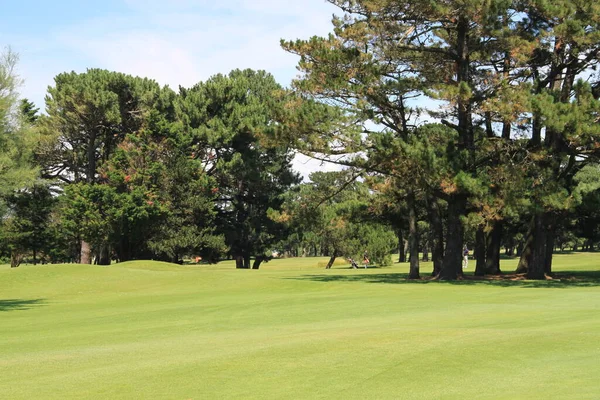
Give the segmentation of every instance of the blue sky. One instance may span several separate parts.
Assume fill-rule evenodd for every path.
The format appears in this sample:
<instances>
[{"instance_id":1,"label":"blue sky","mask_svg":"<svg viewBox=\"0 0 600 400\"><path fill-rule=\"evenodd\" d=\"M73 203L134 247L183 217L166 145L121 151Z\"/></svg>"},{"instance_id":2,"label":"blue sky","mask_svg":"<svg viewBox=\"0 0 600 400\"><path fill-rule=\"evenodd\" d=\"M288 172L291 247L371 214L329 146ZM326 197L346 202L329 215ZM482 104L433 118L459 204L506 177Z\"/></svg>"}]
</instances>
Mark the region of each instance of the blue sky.
<instances>
[{"instance_id":1,"label":"blue sky","mask_svg":"<svg viewBox=\"0 0 600 400\"><path fill-rule=\"evenodd\" d=\"M83 0L34 0L26 1L12 0L4 2L0 16L0 47L9 46L21 56L17 71L25 81L19 92L43 109L43 100L47 86L53 84L53 77L62 72L69 71L83 72L87 68L102 68L152 78L177 90L178 85L190 86L217 73L226 73L235 68L265 69L273 74L281 84L288 85L296 73L297 57L286 53L279 46L279 39L307 38L313 35L326 35L331 29L331 15L338 10L323 0L303 0L298 2L270 0L108 0L101 1Z\"/></svg>"},{"instance_id":2,"label":"blue sky","mask_svg":"<svg viewBox=\"0 0 600 400\"><path fill-rule=\"evenodd\" d=\"M43 110L46 90L58 73L70 71L83 72L88 68L101 68L151 78L176 90L179 85L189 87L218 73L226 73L235 68L263 69L273 74L280 83L287 86L296 75L297 57L283 51L279 44L280 39L308 38L314 35L325 36L332 30L331 15L339 10L324 0L101 0L4 0L0 17L0 49L10 46L20 57L18 72L24 82L19 92ZM330 165L326 166L302 156L296 156L294 167L305 176L311 171L338 168Z\"/></svg>"}]
</instances>

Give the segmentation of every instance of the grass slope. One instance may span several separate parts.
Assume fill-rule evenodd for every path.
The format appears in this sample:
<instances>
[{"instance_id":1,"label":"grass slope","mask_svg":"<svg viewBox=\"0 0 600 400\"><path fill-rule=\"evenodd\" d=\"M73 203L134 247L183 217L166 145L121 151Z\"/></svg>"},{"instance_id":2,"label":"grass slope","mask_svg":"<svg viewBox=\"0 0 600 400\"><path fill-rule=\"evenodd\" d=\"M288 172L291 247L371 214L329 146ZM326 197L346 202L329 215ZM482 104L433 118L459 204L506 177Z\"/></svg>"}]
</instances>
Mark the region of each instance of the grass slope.
<instances>
[{"instance_id":1,"label":"grass slope","mask_svg":"<svg viewBox=\"0 0 600 400\"><path fill-rule=\"evenodd\" d=\"M0 267L0 397L4 399L263 399L267 398L314 399L532 399L598 399L600 363L600 277L597 272L600 254L557 255L554 268L558 271L576 271L584 280L537 282L406 282L406 264L383 269L355 270L337 268L327 271L316 267L320 259L275 260L259 271L235 271L231 262L212 266L182 266L153 262L131 262L105 267L79 265ZM514 269L515 260L503 260L504 270ZM423 271L430 272L430 264L424 264Z\"/></svg>"}]
</instances>

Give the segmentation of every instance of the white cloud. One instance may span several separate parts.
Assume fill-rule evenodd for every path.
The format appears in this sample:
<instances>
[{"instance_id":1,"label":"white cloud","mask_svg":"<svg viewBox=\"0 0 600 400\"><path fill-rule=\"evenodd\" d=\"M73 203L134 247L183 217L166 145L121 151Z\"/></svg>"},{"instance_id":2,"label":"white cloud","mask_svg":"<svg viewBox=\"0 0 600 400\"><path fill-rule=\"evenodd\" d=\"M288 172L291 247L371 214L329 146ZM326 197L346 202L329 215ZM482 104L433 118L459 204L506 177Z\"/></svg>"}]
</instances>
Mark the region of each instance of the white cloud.
<instances>
[{"instance_id":1,"label":"white cloud","mask_svg":"<svg viewBox=\"0 0 600 400\"><path fill-rule=\"evenodd\" d=\"M313 35L326 35L331 29L331 14L337 9L323 0L305 0L299 3L270 0L174 0L167 2L160 0L122 0L130 9L129 13L81 21L72 25L54 27L53 34L40 38L16 38L14 47L22 55L21 72L26 81L22 93L41 106L47 86L52 84L52 79L57 73L74 70L81 73L87 68L103 68L154 79L175 89L180 85L190 86L217 73L226 73L235 68L263 69L274 74L280 83L287 85L291 77L295 76L296 57L283 51L279 46L280 39L308 38ZM19 40L26 43L20 47Z\"/></svg>"},{"instance_id":2,"label":"white cloud","mask_svg":"<svg viewBox=\"0 0 600 400\"><path fill-rule=\"evenodd\" d=\"M62 72L71 71L82 72L87 68L102 68L154 79L175 89L180 85L189 87L218 73L226 73L236 68L263 69L272 73L281 84L288 85L296 73L297 57L280 49L280 39L292 40L327 34L332 28L330 20L337 8L323 0L305 0L298 2L271 0L170 0L122 0L131 11L123 14L80 21L69 26L58 26L53 28L54 33L42 38L20 38L25 44L22 49L16 42L15 50L21 54L20 73L26 81L21 93L42 108L47 86L53 84L53 77ZM307 175L309 171L322 169L313 162L298 161L295 165Z\"/></svg>"}]
</instances>

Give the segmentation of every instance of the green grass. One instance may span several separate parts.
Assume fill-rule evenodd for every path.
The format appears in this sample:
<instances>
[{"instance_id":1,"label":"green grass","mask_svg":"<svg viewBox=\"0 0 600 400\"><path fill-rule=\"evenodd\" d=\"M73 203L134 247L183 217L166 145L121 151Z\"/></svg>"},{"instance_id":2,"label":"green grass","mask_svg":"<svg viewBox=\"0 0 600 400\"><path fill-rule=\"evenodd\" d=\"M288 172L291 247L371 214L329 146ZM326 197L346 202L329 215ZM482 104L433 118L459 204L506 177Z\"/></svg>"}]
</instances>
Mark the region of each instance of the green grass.
<instances>
[{"instance_id":1,"label":"green grass","mask_svg":"<svg viewBox=\"0 0 600 400\"><path fill-rule=\"evenodd\" d=\"M600 393L600 273L600 254L556 255L554 269L579 278L543 282L469 281L454 282L406 282L407 264L378 269L354 270L338 267L328 271L316 266L325 259L276 260L264 265L260 271L236 271L231 262L212 266L182 266L153 262L133 262L104 267L79 265L0 267L0 399L23 399L596 399ZM516 262L503 259L503 270L513 270ZM430 264L423 264L424 276L432 270Z\"/></svg>"}]
</instances>

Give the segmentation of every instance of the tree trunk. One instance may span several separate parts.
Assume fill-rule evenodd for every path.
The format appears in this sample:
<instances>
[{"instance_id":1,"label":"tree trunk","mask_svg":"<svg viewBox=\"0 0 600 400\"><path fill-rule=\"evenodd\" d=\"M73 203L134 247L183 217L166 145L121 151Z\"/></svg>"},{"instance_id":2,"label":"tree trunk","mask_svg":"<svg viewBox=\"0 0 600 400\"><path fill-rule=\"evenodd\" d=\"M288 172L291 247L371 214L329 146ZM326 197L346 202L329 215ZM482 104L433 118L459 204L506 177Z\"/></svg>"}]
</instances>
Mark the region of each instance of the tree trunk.
<instances>
[{"instance_id":1,"label":"tree trunk","mask_svg":"<svg viewBox=\"0 0 600 400\"><path fill-rule=\"evenodd\" d=\"M506 244L505 255L509 257L512 257L514 254L514 238L509 233L509 237L506 238Z\"/></svg>"},{"instance_id":2,"label":"tree trunk","mask_svg":"<svg viewBox=\"0 0 600 400\"><path fill-rule=\"evenodd\" d=\"M476 235L476 240L474 250L474 254L476 261L475 276L484 276L486 271L486 237L483 225L480 225L477 230Z\"/></svg>"},{"instance_id":3,"label":"tree trunk","mask_svg":"<svg viewBox=\"0 0 600 400\"><path fill-rule=\"evenodd\" d=\"M546 234L546 247L545 262L544 271L546 275L552 275L552 262L554 249L554 245L556 234L556 224L551 222L555 220L551 215L550 218L547 219L548 223L546 226L547 231Z\"/></svg>"},{"instance_id":4,"label":"tree trunk","mask_svg":"<svg viewBox=\"0 0 600 400\"><path fill-rule=\"evenodd\" d=\"M398 229L397 234L399 245L399 262L402 263L406 262L406 256L404 238L402 229Z\"/></svg>"},{"instance_id":5,"label":"tree trunk","mask_svg":"<svg viewBox=\"0 0 600 400\"><path fill-rule=\"evenodd\" d=\"M500 264L500 252L502 235L503 223L500 221L495 222L491 232L489 233L487 242L486 255L486 273L492 275L501 275Z\"/></svg>"},{"instance_id":6,"label":"tree trunk","mask_svg":"<svg viewBox=\"0 0 600 400\"><path fill-rule=\"evenodd\" d=\"M502 137L503 139L508 140L510 139L511 129L511 123L509 122L504 122L503 124Z\"/></svg>"},{"instance_id":7,"label":"tree trunk","mask_svg":"<svg viewBox=\"0 0 600 400\"><path fill-rule=\"evenodd\" d=\"M533 248L530 265L528 266L527 275L528 279L542 280L545 279L546 250L547 240L544 213L539 213L534 216Z\"/></svg>"},{"instance_id":8,"label":"tree trunk","mask_svg":"<svg viewBox=\"0 0 600 400\"><path fill-rule=\"evenodd\" d=\"M409 279L420 279L419 262L419 235L417 223L416 205L414 193L410 192L407 197L407 201L409 210L409 250L410 256Z\"/></svg>"},{"instance_id":9,"label":"tree trunk","mask_svg":"<svg viewBox=\"0 0 600 400\"><path fill-rule=\"evenodd\" d=\"M34 266L37 265L37 252L35 248L32 249L33 257L33 264Z\"/></svg>"},{"instance_id":10,"label":"tree trunk","mask_svg":"<svg viewBox=\"0 0 600 400\"><path fill-rule=\"evenodd\" d=\"M422 248L422 260L423 262L427 262L430 261L429 256L429 249L427 244L424 244Z\"/></svg>"},{"instance_id":11,"label":"tree trunk","mask_svg":"<svg viewBox=\"0 0 600 400\"><path fill-rule=\"evenodd\" d=\"M331 269L332 265L333 267L334 262L337 257L337 252L334 252L330 258L330 259L327 265L326 264L326 269Z\"/></svg>"},{"instance_id":12,"label":"tree trunk","mask_svg":"<svg viewBox=\"0 0 600 400\"><path fill-rule=\"evenodd\" d=\"M428 207L431 229L431 240L433 267L432 276L436 276L441 272L444 255L444 240L443 223L440 214L437 201L431 198L428 202Z\"/></svg>"},{"instance_id":13,"label":"tree trunk","mask_svg":"<svg viewBox=\"0 0 600 400\"><path fill-rule=\"evenodd\" d=\"M92 262L91 251L90 244L82 239L81 244L80 263L83 264L91 264Z\"/></svg>"},{"instance_id":14,"label":"tree trunk","mask_svg":"<svg viewBox=\"0 0 600 400\"><path fill-rule=\"evenodd\" d=\"M257 256L254 261L252 268L254 270L258 270L261 264L264 260L264 257L258 256Z\"/></svg>"},{"instance_id":15,"label":"tree trunk","mask_svg":"<svg viewBox=\"0 0 600 400\"><path fill-rule=\"evenodd\" d=\"M464 229L462 224L461 217L466 213L466 199L465 195L455 194L450 196L448 203L448 221L446 247L445 255L442 268L439 275L440 280L455 280L462 275L462 259L463 239Z\"/></svg>"},{"instance_id":16,"label":"tree trunk","mask_svg":"<svg viewBox=\"0 0 600 400\"><path fill-rule=\"evenodd\" d=\"M538 112L534 112L533 119L532 129L532 133L531 144L535 147L539 146L541 143L541 136L542 126L541 117Z\"/></svg>"},{"instance_id":17,"label":"tree trunk","mask_svg":"<svg viewBox=\"0 0 600 400\"><path fill-rule=\"evenodd\" d=\"M455 280L462 275L462 261L463 239L464 229L461 218L466 214L467 196L459 192L450 195L448 201L448 222L446 248L442 269L439 275L440 280ZM459 161L460 169L464 171L475 164L475 146L472 116L472 100L458 94L456 107L458 124L457 129L458 136L457 147L458 152L465 151L467 156L466 160ZM459 86L463 83L472 86L469 44L470 22L466 15L462 15L457 18L456 31L456 58L455 65L457 82Z\"/></svg>"},{"instance_id":18,"label":"tree trunk","mask_svg":"<svg viewBox=\"0 0 600 400\"><path fill-rule=\"evenodd\" d=\"M552 222L555 217L550 213L540 212L534 216L535 221L533 253L527 274L528 279L535 279L540 280L545 279L545 273L551 273L552 256L555 231L556 225Z\"/></svg>"},{"instance_id":19,"label":"tree trunk","mask_svg":"<svg viewBox=\"0 0 600 400\"><path fill-rule=\"evenodd\" d=\"M110 265L111 263L110 252L111 254L111 249L109 244L102 244L100 248L98 256L98 260L97 264L100 265Z\"/></svg>"},{"instance_id":20,"label":"tree trunk","mask_svg":"<svg viewBox=\"0 0 600 400\"><path fill-rule=\"evenodd\" d=\"M536 218L532 217L525 240L524 246L520 252L520 259L515 273L526 273L531 263L531 259L533 254L534 244L534 238L535 224Z\"/></svg>"},{"instance_id":21,"label":"tree trunk","mask_svg":"<svg viewBox=\"0 0 600 400\"><path fill-rule=\"evenodd\" d=\"M236 269L247 269L245 264L244 261L244 256L242 255L236 255L235 257L236 265Z\"/></svg>"},{"instance_id":22,"label":"tree trunk","mask_svg":"<svg viewBox=\"0 0 600 400\"><path fill-rule=\"evenodd\" d=\"M19 267L22 261L23 257L19 252L13 250L12 252L11 250L11 268L15 268Z\"/></svg>"}]
</instances>

